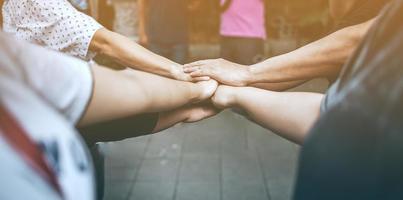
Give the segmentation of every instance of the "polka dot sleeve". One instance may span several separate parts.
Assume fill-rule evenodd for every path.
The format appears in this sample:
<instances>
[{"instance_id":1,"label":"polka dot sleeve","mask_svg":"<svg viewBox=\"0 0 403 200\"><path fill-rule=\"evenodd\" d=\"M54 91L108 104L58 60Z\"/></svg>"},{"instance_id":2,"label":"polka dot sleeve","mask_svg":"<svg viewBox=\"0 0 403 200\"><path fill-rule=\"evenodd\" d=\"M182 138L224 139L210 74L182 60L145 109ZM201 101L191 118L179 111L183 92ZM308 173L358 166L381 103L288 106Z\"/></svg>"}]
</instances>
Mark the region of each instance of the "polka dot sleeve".
<instances>
[{"instance_id":1,"label":"polka dot sleeve","mask_svg":"<svg viewBox=\"0 0 403 200\"><path fill-rule=\"evenodd\" d=\"M18 38L58 51L86 60L92 59L96 54L89 52L89 45L95 32L103 27L93 19L77 10L66 0L9 0L4 3L3 9L4 21L3 31L14 34Z\"/></svg>"}]
</instances>

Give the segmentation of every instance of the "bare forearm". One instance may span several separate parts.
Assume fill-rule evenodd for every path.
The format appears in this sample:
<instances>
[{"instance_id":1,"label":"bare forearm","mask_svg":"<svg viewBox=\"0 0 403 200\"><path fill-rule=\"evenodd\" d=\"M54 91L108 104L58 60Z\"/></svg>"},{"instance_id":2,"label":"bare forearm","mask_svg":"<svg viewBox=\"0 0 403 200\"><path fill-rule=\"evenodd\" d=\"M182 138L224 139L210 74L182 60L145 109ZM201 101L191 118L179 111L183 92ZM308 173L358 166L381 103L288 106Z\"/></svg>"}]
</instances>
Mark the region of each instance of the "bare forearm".
<instances>
[{"instance_id":1,"label":"bare forearm","mask_svg":"<svg viewBox=\"0 0 403 200\"><path fill-rule=\"evenodd\" d=\"M374 19L367 22L340 30L322 39L307 45L289 53L272 58L265 61L249 67L249 74L248 84L270 82L279 82L303 80L307 80L320 77L329 77L337 75L343 65L355 50L374 21Z\"/></svg>"},{"instance_id":2,"label":"bare forearm","mask_svg":"<svg viewBox=\"0 0 403 200\"><path fill-rule=\"evenodd\" d=\"M153 133L156 133L169 128L173 126L178 123L183 122L187 117L185 113L180 111L180 109L176 109L176 110L160 113L159 119L153 131Z\"/></svg>"},{"instance_id":3,"label":"bare forearm","mask_svg":"<svg viewBox=\"0 0 403 200\"><path fill-rule=\"evenodd\" d=\"M279 135L297 143L303 143L305 136L316 121L319 116L319 107L323 96L322 94L308 93L285 92L285 93L272 92L253 88L245 88L238 91L237 96L237 107L245 110L250 118L257 123L279 134Z\"/></svg>"},{"instance_id":4,"label":"bare forearm","mask_svg":"<svg viewBox=\"0 0 403 200\"><path fill-rule=\"evenodd\" d=\"M158 122L153 131L154 132L158 132L162 130L166 129L176 124L181 122L188 123L198 122L199 121L213 116L219 113L221 111L217 109L210 103L208 102L204 102L194 105L187 105L174 110L169 111L162 113L160 113Z\"/></svg>"},{"instance_id":5,"label":"bare forearm","mask_svg":"<svg viewBox=\"0 0 403 200\"><path fill-rule=\"evenodd\" d=\"M91 101L85 114L79 125L83 125L95 123L143 113L157 112L161 112L177 108L188 103L194 102L208 98L215 90L216 84L210 82L200 83L192 83L173 80L144 72L129 69L124 71L114 71L103 67L93 66L94 78L94 88Z\"/></svg>"},{"instance_id":6,"label":"bare forearm","mask_svg":"<svg viewBox=\"0 0 403 200\"><path fill-rule=\"evenodd\" d=\"M224 109L234 107L242 110L246 113L248 118L254 121L262 126L275 132L281 136L297 143L303 143L305 137L307 133L316 121L319 116L320 104L324 95L320 94L314 93L288 92L273 92L251 87L234 87L220 85L212 99L213 103L218 107Z\"/></svg>"},{"instance_id":7,"label":"bare forearm","mask_svg":"<svg viewBox=\"0 0 403 200\"><path fill-rule=\"evenodd\" d=\"M136 69L160 75L171 78L177 79L177 74L183 73L181 65L180 65L161 56L155 54L151 52L135 42L126 37L123 36L105 29L99 29L95 34L91 42L90 47L91 50L101 54L105 55L126 66Z\"/></svg>"}]
</instances>

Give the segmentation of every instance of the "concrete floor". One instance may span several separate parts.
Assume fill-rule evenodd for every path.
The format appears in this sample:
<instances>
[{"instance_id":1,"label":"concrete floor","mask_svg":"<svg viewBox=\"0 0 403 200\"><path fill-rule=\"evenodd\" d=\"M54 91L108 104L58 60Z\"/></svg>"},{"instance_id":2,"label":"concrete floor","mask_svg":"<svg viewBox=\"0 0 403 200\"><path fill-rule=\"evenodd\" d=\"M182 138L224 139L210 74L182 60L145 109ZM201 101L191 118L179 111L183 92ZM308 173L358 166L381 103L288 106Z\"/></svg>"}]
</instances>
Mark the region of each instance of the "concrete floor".
<instances>
[{"instance_id":1,"label":"concrete floor","mask_svg":"<svg viewBox=\"0 0 403 200\"><path fill-rule=\"evenodd\" d=\"M106 144L106 193L105 200L155 200L268 200L286 200L291 199L299 148L298 146L287 141L230 111L226 111L212 118L195 124L182 124L157 134L113 143ZM323 81L318 80L309 83L295 90L312 91L323 91L326 85Z\"/></svg>"}]
</instances>

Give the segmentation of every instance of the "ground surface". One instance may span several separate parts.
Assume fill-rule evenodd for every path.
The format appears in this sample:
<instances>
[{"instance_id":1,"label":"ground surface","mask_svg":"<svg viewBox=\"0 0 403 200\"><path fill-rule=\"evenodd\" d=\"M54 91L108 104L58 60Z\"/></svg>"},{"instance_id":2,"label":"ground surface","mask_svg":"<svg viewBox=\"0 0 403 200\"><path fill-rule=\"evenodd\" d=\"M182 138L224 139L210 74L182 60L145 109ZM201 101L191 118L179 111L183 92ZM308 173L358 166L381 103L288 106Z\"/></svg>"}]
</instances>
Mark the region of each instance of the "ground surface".
<instances>
[{"instance_id":1,"label":"ground surface","mask_svg":"<svg viewBox=\"0 0 403 200\"><path fill-rule=\"evenodd\" d=\"M230 111L226 111L215 117L195 124L180 125L154 135L106 144L106 200L197 200L287 200L291 198L298 156L299 147L252 123L240 116ZM311 91L321 91L326 87L324 81L314 81L296 90Z\"/></svg>"}]
</instances>

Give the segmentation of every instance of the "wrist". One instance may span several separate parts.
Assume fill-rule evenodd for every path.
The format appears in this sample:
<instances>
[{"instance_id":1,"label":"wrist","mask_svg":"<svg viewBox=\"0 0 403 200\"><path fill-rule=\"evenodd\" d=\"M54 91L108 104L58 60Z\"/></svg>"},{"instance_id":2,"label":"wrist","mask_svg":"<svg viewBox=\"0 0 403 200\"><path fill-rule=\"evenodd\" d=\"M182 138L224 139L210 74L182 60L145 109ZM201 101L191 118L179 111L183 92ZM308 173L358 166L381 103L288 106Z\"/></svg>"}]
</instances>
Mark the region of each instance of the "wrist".
<instances>
[{"instance_id":1,"label":"wrist","mask_svg":"<svg viewBox=\"0 0 403 200\"><path fill-rule=\"evenodd\" d=\"M169 73L170 75L169 76L174 79L178 80L182 80L183 78L184 73L183 70L182 66L178 64L172 64L171 66L170 64Z\"/></svg>"},{"instance_id":2,"label":"wrist","mask_svg":"<svg viewBox=\"0 0 403 200\"><path fill-rule=\"evenodd\" d=\"M247 86L253 84L254 73L253 72L253 65L249 65L251 66L245 66L245 69L242 76L241 82L242 86Z\"/></svg>"}]
</instances>

